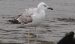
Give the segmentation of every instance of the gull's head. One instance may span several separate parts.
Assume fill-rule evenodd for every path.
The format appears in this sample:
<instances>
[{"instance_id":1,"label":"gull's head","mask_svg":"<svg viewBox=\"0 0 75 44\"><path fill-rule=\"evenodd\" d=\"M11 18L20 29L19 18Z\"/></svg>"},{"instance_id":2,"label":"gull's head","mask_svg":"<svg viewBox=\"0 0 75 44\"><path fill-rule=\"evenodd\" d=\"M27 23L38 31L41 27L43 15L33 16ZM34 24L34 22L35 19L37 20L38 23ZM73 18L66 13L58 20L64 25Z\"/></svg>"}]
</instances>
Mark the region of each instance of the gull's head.
<instances>
[{"instance_id":1,"label":"gull's head","mask_svg":"<svg viewBox=\"0 0 75 44\"><path fill-rule=\"evenodd\" d=\"M38 4L38 8L43 9L43 10L48 9L53 10L53 8L49 7L46 3L42 2Z\"/></svg>"}]
</instances>

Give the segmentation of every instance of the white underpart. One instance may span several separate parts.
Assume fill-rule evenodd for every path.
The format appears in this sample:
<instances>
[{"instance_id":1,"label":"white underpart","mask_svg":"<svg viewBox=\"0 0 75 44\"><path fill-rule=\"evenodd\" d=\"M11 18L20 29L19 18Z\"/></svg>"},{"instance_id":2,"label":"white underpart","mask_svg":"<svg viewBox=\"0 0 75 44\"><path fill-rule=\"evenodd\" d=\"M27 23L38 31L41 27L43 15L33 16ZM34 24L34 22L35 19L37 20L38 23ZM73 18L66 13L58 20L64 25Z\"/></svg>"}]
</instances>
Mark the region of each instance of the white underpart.
<instances>
[{"instance_id":1,"label":"white underpart","mask_svg":"<svg viewBox=\"0 0 75 44\"><path fill-rule=\"evenodd\" d=\"M40 23L44 20L45 16L45 12L42 10L41 9L38 13L36 9L36 13L35 11L34 15L32 15L33 22L31 23L36 24Z\"/></svg>"},{"instance_id":2,"label":"white underpart","mask_svg":"<svg viewBox=\"0 0 75 44\"><path fill-rule=\"evenodd\" d=\"M22 23L27 21L24 19L27 19L26 16L31 16L32 20L32 22L28 22L27 24L31 23L34 24L40 24L45 18L45 10L37 7L38 8L33 8L25 9L25 10L22 14L17 20Z\"/></svg>"}]
</instances>

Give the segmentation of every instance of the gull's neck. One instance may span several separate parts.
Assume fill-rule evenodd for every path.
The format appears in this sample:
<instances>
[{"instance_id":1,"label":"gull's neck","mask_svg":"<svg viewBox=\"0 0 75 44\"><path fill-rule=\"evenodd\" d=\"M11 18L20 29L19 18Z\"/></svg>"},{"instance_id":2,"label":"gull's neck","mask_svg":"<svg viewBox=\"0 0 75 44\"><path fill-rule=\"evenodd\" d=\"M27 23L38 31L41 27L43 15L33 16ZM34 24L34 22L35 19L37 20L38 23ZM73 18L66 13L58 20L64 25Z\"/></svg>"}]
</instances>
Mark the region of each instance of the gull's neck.
<instances>
[{"instance_id":1,"label":"gull's neck","mask_svg":"<svg viewBox=\"0 0 75 44\"><path fill-rule=\"evenodd\" d=\"M41 12L45 12L45 10L41 8L37 8L37 12L40 13Z\"/></svg>"},{"instance_id":2,"label":"gull's neck","mask_svg":"<svg viewBox=\"0 0 75 44\"><path fill-rule=\"evenodd\" d=\"M45 10L40 8L37 8L37 12L38 16L43 17L46 15L45 12Z\"/></svg>"}]
</instances>

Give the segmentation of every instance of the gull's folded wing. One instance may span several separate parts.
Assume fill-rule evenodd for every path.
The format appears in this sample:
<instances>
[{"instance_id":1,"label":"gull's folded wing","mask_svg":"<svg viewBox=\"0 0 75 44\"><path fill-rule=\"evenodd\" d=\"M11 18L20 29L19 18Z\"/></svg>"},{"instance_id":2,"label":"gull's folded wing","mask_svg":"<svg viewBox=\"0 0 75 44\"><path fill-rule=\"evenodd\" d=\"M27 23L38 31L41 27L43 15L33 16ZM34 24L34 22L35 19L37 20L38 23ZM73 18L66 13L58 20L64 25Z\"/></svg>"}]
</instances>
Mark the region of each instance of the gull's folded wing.
<instances>
[{"instance_id":1,"label":"gull's folded wing","mask_svg":"<svg viewBox=\"0 0 75 44\"><path fill-rule=\"evenodd\" d=\"M17 20L22 23L25 24L32 22L32 18L31 15L33 15L34 9L30 8L29 9L25 9L25 10L22 14L17 17Z\"/></svg>"}]
</instances>

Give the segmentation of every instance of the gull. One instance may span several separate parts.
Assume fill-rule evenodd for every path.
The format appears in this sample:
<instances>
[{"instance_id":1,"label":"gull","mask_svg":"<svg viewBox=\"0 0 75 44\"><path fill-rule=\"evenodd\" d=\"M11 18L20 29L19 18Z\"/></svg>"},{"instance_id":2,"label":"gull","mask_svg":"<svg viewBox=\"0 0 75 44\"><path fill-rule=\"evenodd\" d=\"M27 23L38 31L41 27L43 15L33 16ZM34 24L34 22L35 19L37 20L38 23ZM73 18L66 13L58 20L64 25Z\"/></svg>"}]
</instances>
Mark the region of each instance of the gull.
<instances>
[{"instance_id":1,"label":"gull","mask_svg":"<svg viewBox=\"0 0 75 44\"><path fill-rule=\"evenodd\" d=\"M24 9L26 10L22 13L20 13L22 14L17 16L19 17L15 18L17 22L21 23L22 24L36 24L34 25L39 24L42 22L44 21L42 20L44 20L46 16L45 11L46 10L48 9L53 10L53 8L48 6L46 3L42 2L40 2L37 6L36 8L32 8Z\"/></svg>"},{"instance_id":2,"label":"gull","mask_svg":"<svg viewBox=\"0 0 75 44\"><path fill-rule=\"evenodd\" d=\"M25 24L30 25L33 26L31 25L37 25L41 23L42 21L43 23L43 19L44 20L46 16L45 11L46 10L48 9L53 10L53 8L48 6L46 3L42 2L40 2L37 6L36 8L31 8L25 9L25 11L19 15L12 21L10 19L10 22L14 22L23 24L24 26L24 24L27 25ZM35 34L36 32L36 26L35 27ZM30 32L28 34L30 37ZM30 38L27 39L30 40ZM36 38L35 41L37 41ZM38 35L37 36L38 38ZM28 40L28 42L29 42L29 41Z\"/></svg>"}]
</instances>

